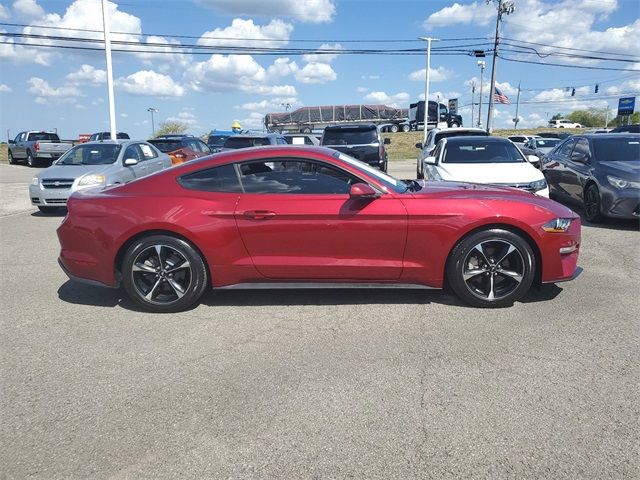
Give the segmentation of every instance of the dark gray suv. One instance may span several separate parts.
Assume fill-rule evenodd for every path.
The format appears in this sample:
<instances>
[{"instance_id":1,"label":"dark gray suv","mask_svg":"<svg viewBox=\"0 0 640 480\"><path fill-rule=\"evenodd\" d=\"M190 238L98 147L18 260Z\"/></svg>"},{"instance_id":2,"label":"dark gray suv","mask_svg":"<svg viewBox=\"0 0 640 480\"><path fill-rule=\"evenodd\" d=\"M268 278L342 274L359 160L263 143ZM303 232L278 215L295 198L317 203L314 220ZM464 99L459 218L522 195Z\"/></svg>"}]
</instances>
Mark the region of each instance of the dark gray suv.
<instances>
[{"instance_id":1,"label":"dark gray suv","mask_svg":"<svg viewBox=\"0 0 640 480\"><path fill-rule=\"evenodd\" d=\"M385 146L391 143L388 138L383 140L379 128L373 124L364 124L362 125L349 125L329 126L325 128L320 144L346 154L381 170L387 172L387 154Z\"/></svg>"}]
</instances>

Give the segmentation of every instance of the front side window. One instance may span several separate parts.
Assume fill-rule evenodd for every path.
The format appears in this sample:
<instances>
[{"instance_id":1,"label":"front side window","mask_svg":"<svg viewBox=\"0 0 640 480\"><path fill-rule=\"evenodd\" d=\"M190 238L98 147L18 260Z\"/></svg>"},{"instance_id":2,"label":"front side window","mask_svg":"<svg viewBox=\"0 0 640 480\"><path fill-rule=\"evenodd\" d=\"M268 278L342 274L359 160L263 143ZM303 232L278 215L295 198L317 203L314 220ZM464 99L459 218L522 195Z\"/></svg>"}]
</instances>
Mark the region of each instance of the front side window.
<instances>
[{"instance_id":1,"label":"front side window","mask_svg":"<svg viewBox=\"0 0 640 480\"><path fill-rule=\"evenodd\" d=\"M590 158L590 153L588 140L582 138L577 141L572 153L571 156L572 160L574 157L577 158L583 156L586 158Z\"/></svg>"},{"instance_id":2,"label":"front side window","mask_svg":"<svg viewBox=\"0 0 640 480\"><path fill-rule=\"evenodd\" d=\"M563 157L567 157L568 158L572 150L575 143L575 141L573 140L568 140L561 145L560 145L557 151L557 154Z\"/></svg>"},{"instance_id":3,"label":"front side window","mask_svg":"<svg viewBox=\"0 0 640 480\"><path fill-rule=\"evenodd\" d=\"M138 148L134 145L129 145L126 149L124 155L124 160L130 159L134 159L138 161L142 161L141 155L139 153Z\"/></svg>"},{"instance_id":4,"label":"front side window","mask_svg":"<svg viewBox=\"0 0 640 480\"><path fill-rule=\"evenodd\" d=\"M317 194L348 194L352 184L360 182L359 180L346 172L320 162L315 162L297 159L278 159L276 160L254 161L239 164L239 171L242 185L246 193Z\"/></svg>"},{"instance_id":5,"label":"front side window","mask_svg":"<svg viewBox=\"0 0 640 480\"><path fill-rule=\"evenodd\" d=\"M184 175L178 179L179 184L188 189L210 192L237 193L242 191L236 170L233 164L229 164L212 168L201 170Z\"/></svg>"}]
</instances>

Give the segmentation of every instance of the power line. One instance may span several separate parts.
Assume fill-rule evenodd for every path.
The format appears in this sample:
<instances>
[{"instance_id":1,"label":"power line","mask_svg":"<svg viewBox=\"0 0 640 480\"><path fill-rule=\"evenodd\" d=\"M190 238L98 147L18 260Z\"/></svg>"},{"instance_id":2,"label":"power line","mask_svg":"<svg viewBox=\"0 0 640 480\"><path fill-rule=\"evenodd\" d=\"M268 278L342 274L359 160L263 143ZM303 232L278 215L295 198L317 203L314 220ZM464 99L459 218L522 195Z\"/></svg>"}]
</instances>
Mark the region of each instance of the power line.
<instances>
[{"instance_id":1,"label":"power line","mask_svg":"<svg viewBox=\"0 0 640 480\"><path fill-rule=\"evenodd\" d=\"M542 43L532 42L521 40L514 39L503 37L503 40L525 44L534 45L552 48L564 50L579 51L583 52L600 54L617 55L627 55L627 54L612 52L600 51L584 49L568 47L564 47L557 45L551 45ZM630 55L633 56L639 56L637 55Z\"/></svg>"},{"instance_id":2,"label":"power line","mask_svg":"<svg viewBox=\"0 0 640 480\"><path fill-rule=\"evenodd\" d=\"M499 55L499 59L500 58L506 61L531 64L562 67L569 68L575 68L593 70L601 70L635 72L640 72L640 70L627 68L601 67L592 66L574 65L563 64L543 62L538 62L519 59L509 58Z\"/></svg>"}]
</instances>

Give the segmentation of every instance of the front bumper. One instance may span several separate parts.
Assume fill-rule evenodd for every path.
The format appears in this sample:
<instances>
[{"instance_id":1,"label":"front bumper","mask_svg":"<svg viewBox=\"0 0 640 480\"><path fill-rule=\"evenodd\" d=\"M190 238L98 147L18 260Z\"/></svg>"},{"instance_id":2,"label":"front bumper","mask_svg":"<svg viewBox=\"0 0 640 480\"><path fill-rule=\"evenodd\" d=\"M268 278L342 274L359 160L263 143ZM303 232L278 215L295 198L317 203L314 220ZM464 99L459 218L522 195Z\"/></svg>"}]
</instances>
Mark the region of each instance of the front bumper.
<instances>
[{"instance_id":1,"label":"front bumper","mask_svg":"<svg viewBox=\"0 0 640 480\"><path fill-rule=\"evenodd\" d=\"M569 281L577 277L582 271L577 265L581 242L581 222L579 217L573 219L568 231L564 233L544 233L539 244L540 251L542 259L542 268L541 283L553 283Z\"/></svg>"},{"instance_id":2,"label":"front bumper","mask_svg":"<svg viewBox=\"0 0 640 480\"><path fill-rule=\"evenodd\" d=\"M624 219L640 219L640 190L631 188L619 190L612 187L606 187L601 190L601 208L604 215L615 218Z\"/></svg>"},{"instance_id":3,"label":"front bumper","mask_svg":"<svg viewBox=\"0 0 640 480\"><path fill-rule=\"evenodd\" d=\"M40 183L37 185L30 185L29 190L29 194L32 205L41 206L66 207L69 198L74 191L71 189L56 189L58 188L47 189L43 188Z\"/></svg>"}]
</instances>

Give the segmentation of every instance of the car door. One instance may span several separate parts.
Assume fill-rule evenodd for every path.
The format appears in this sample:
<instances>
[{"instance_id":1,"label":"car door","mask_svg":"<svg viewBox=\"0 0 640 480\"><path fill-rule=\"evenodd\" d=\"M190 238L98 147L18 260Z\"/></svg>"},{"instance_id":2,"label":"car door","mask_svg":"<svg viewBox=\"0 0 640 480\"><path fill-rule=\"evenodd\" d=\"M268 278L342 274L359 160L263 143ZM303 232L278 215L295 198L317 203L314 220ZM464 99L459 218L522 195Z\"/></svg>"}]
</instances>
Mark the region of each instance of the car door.
<instances>
[{"instance_id":1,"label":"car door","mask_svg":"<svg viewBox=\"0 0 640 480\"><path fill-rule=\"evenodd\" d=\"M130 159L135 159L138 163L134 165L125 167L130 173L134 178L140 178L145 176L149 174L149 166L141 152L137 144L129 144L126 148L123 154L123 161Z\"/></svg>"},{"instance_id":2,"label":"car door","mask_svg":"<svg viewBox=\"0 0 640 480\"><path fill-rule=\"evenodd\" d=\"M157 151L150 145L146 143L139 143L137 145L141 157L146 164L148 173L160 171L171 166L171 160L163 157L165 156L159 156Z\"/></svg>"},{"instance_id":3,"label":"car door","mask_svg":"<svg viewBox=\"0 0 640 480\"><path fill-rule=\"evenodd\" d=\"M565 172L567 168L567 163L576 140L570 138L556 147L544 158L543 165L543 172L548 183L552 193L566 196L570 195L566 188L566 183Z\"/></svg>"},{"instance_id":4,"label":"car door","mask_svg":"<svg viewBox=\"0 0 640 480\"><path fill-rule=\"evenodd\" d=\"M21 132L16 136L15 141L15 145L12 149L12 155L16 158L22 159L26 158L26 140L27 132Z\"/></svg>"},{"instance_id":5,"label":"car door","mask_svg":"<svg viewBox=\"0 0 640 480\"><path fill-rule=\"evenodd\" d=\"M588 140L585 138L579 138L576 142L566 164L567 168L564 172L563 182L565 189L573 199L581 200L583 196L583 187L590 175L591 166L590 161L592 157Z\"/></svg>"},{"instance_id":6,"label":"car door","mask_svg":"<svg viewBox=\"0 0 640 480\"><path fill-rule=\"evenodd\" d=\"M273 279L322 280L391 280L400 278L407 232L407 215L404 204L392 194L385 194L375 199L352 199L349 194L351 185L363 182L348 172L321 161L296 158L283 158L275 160L243 162L237 166L244 192L238 202L235 215L240 234L256 268L265 277Z\"/></svg>"}]
</instances>

